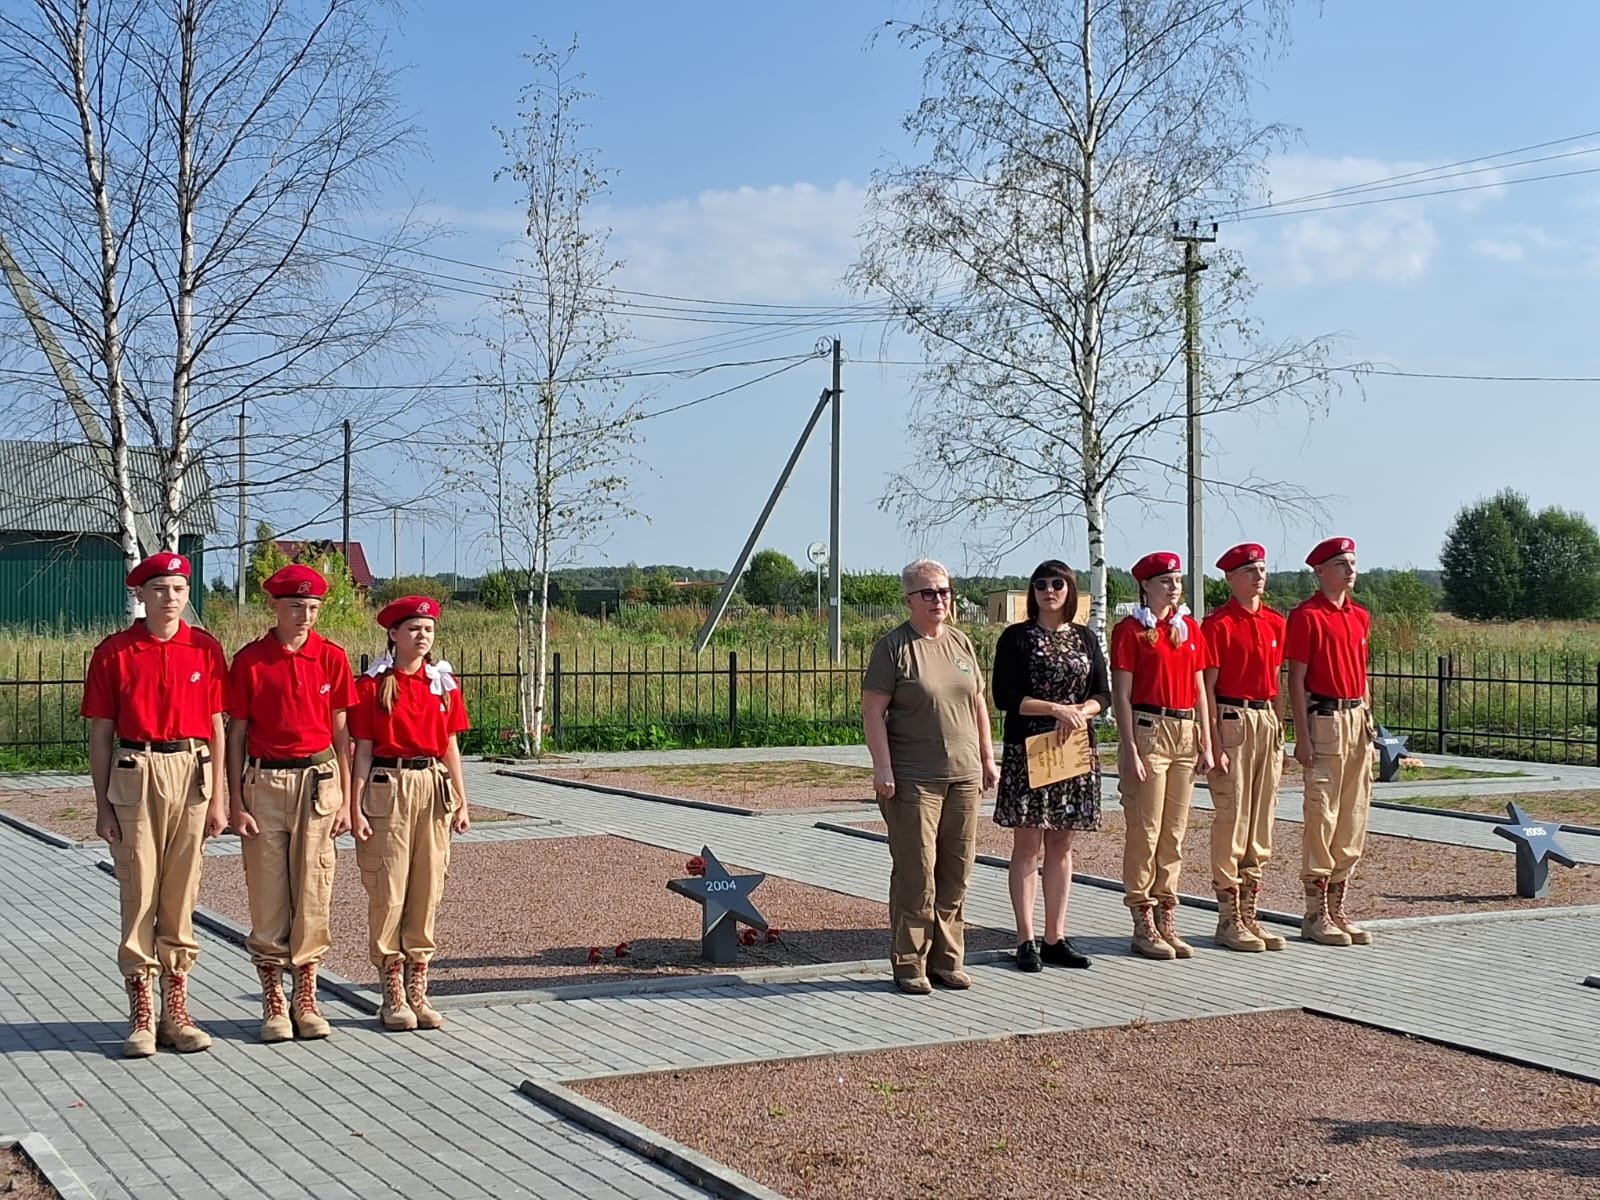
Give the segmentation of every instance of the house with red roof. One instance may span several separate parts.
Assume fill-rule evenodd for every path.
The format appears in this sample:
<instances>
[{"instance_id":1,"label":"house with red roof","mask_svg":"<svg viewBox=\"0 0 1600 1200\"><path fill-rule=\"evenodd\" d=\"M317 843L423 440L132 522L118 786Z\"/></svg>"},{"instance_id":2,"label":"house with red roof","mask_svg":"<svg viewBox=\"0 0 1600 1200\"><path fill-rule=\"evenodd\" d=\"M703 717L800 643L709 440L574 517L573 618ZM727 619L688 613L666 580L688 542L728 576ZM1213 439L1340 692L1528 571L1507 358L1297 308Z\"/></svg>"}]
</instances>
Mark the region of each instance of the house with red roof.
<instances>
[{"instance_id":1,"label":"house with red roof","mask_svg":"<svg viewBox=\"0 0 1600 1200\"><path fill-rule=\"evenodd\" d=\"M278 550L294 562L308 546L316 553L324 554L343 553L355 587L365 597L376 582L360 542L343 543L330 540L279 540L275 542Z\"/></svg>"}]
</instances>

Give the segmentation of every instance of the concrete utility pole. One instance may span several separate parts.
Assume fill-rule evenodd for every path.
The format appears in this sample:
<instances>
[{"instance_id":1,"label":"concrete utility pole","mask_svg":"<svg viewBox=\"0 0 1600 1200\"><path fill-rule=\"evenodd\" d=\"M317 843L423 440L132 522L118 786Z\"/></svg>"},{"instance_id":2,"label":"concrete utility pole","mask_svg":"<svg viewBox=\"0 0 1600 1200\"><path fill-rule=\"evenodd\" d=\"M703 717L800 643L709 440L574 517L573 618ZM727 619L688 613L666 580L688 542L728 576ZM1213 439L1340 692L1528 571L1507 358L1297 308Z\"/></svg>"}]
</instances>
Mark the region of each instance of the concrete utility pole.
<instances>
[{"instance_id":1,"label":"concrete utility pole","mask_svg":"<svg viewBox=\"0 0 1600 1200\"><path fill-rule=\"evenodd\" d=\"M400 574L400 544L399 523L400 511L397 507L392 512L392 544L393 566L393 577L398 579Z\"/></svg>"},{"instance_id":2,"label":"concrete utility pole","mask_svg":"<svg viewBox=\"0 0 1600 1200\"><path fill-rule=\"evenodd\" d=\"M842 660L841 534L841 470L842 437L841 433L842 357L840 339L835 338L832 342L830 523L829 546L829 632L831 661L836 664Z\"/></svg>"},{"instance_id":3,"label":"concrete utility pole","mask_svg":"<svg viewBox=\"0 0 1600 1200\"><path fill-rule=\"evenodd\" d=\"M343 422L343 477L342 500L342 551L348 564L350 556L351 518L351 493L352 423L348 419Z\"/></svg>"},{"instance_id":4,"label":"concrete utility pole","mask_svg":"<svg viewBox=\"0 0 1600 1200\"><path fill-rule=\"evenodd\" d=\"M238 486L236 573L236 604L238 611L243 611L245 600L245 581L248 557L247 550L247 502L246 483L247 465L246 442L246 411L242 402L239 413L239 422L237 456Z\"/></svg>"},{"instance_id":5,"label":"concrete utility pole","mask_svg":"<svg viewBox=\"0 0 1600 1200\"><path fill-rule=\"evenodd\" d=\"M1200 235L1198 222L1191 221L1188 233L1183 233L1175 221L1173 241L1184 245L1184 295L1187 431L1187 495L1188 529L1187 557L1189 570L1188 603L1195 618L1199 619L1205 613L1202 502L1203 481L1200 406L1198 391L1200 367L1198 340L1198 274L1208 265L1199 259L1198 245L1216 242L1217 226L1212 223L1210 235Z\"/></svg>"}]
</instances>

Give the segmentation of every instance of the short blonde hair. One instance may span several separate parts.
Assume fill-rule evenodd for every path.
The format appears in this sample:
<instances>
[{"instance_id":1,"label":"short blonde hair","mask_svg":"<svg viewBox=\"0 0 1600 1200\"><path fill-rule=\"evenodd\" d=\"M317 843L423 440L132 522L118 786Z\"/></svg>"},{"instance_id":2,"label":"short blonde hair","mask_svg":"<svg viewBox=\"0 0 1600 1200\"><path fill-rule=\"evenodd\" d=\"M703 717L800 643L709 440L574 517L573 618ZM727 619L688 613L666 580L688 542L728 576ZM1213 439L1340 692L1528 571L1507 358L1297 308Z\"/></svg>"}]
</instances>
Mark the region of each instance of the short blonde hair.
<instances>
[{"instance_id":1,"label":"short blonde hair","mask_svg":"<svg viewBox=\"0 0 1600 1200\"><path fill-rule=\"evenodd\" d=\"M914 590L913 585L916 581L930 579L936 576L942 576L948 585L950 577L949 571L943 564L930 558L920 558L908 564L901 570L902 591L908 594Z\"/></svg>"}]
</instances>

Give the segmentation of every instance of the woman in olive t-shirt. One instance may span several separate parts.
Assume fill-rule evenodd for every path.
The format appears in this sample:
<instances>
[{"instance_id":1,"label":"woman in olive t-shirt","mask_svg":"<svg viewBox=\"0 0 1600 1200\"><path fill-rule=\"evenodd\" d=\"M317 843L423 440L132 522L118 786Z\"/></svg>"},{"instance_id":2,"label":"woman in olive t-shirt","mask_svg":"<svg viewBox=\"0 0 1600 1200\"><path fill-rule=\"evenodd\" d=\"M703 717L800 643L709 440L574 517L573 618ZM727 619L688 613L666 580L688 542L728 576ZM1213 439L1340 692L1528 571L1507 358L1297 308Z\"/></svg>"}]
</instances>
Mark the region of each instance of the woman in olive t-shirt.
<instances>
[{"instance_id":1,"label":"woman in olive t-shirt","mask_svg":"<svg viewBox=\"0 0 1600 1200\"><path fill-rule=\"evenodd\" d=\"M970 639L945 623L953 602L947 570L939 563L923 558L905 567L901 576L910 619L878 640L864 674L862 702L865 733L874 768L874 788L887 825L892 865L889 906L893 939L891 961L896 984L904 993L930 993L930 980L958 990L972 986L964 969L963 903L974 859L976 819L981 795L998 780L983 680Z\"/></svg>"}]
</instances>

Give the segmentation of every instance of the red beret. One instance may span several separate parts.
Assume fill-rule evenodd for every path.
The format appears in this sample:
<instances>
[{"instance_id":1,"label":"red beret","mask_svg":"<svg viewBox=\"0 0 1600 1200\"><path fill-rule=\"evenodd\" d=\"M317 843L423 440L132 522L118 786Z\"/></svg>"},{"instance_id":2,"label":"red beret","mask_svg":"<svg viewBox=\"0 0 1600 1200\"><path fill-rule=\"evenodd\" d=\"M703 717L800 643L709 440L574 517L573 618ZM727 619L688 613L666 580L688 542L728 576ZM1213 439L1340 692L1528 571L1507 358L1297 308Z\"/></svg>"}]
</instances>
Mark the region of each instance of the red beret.
<instances>
[{"instance_id":1,"label":"red beret","mask_svg":"<svg viewBox=\"0 0 1600 1200\"><path fill-rule=\"evenodd\" d=\"M1247 543L1234 546L1223 554L1216 562L1217 568L1225 573L1249 564L1266 561L1266 551L1260 544Z\"/></svg>"},{"instance_id":2,"label":"red beret","mask_svg":"<svg viewBox=\"0 0 1600 1200\"><path fill-rule=\"evenodd\" d=\"M1344 537L1333 537L1320 542L1307 556L1305 561L1308 566L1315 567L1342 553L1355 553L1356 547L1354 540Z\"/></svg>"},{"instance_id":3,"label":"red beret","mask_svg":"<svg viewBox=\"0 0 1600 1200\"><path fill-rule=\"evenodd\" d=\"M328 587L326 579L312 568L299 564L290 564L273 573L262 585L265 592L272 598L301 597L320 598L326 594Z\"/></svg>"},{"instance_id":4,"label":"red beret","mask_svg":"<svg viewBox=\"0 0 1600 1200\"><path fill-rule=\"evenodd\" d=\"M1145 555L1133 567L1131 573L1136 581L1144 582L1158 575L1181 571L1181 560L1178 555L1168 552L1158 552Z\"/></svg>"},{"instance_id":5,"label":"red beret","mask_svg":"<svg viewBox=\"0 0 1600 1200\"><path fill-rule=\"evenodd\" d=\"M127 587L138 587L154 578L165 575L180 575L187 578L191 575L190 563L184 555L169 552L163 552L148 557L134 567L128 574L125 581Z\"/></svg>"},{"instance_id":6,"label":"red beret","mask_svg":"<svg viewBox=\"0 0 1600 1200\"><path fill-rule=\"evenodd\" d=\"M398 599L385 606L377 616L378 623L385 628L391 628L409 619L419 617L437 620L440 613L440 604L427 596L406 596Z\"/></svg>"}]
</instances>

